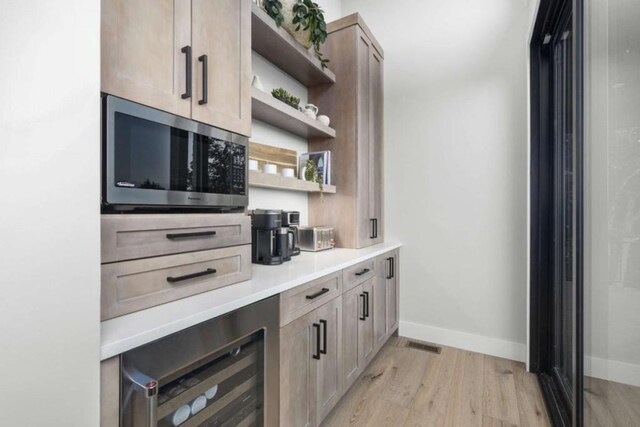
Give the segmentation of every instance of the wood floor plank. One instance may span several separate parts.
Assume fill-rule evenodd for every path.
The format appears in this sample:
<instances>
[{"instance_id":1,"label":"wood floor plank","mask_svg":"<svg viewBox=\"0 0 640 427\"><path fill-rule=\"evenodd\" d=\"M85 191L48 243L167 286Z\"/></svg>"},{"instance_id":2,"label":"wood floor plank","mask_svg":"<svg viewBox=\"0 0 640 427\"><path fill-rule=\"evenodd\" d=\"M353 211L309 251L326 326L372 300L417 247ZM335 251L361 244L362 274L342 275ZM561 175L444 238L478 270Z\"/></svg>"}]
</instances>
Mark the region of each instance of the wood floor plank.
<instances>
[{"instance_id":1,"label":"wood floor plank","mask_svg":"<svg viewBox=\"0 0 640 427\"><path fill-rule=\"evenodd\" d=\"M611 383L612 386L616 394L616 397L622 401L622 403L627 409L634 425L640 425L640 387L637 387L625 384L617 383Z\"/></svg>"},{"instance_id":2,"label":"wood floor plank","mask_svg":"<svg viewBox=\"0 0 640 427\"><path fill-rule=\"evenodd\" d=\"M491 356L485 356L484 361L484 378L483 411L484 415L516 425L520 425L520 421L517 398L514 373L516 362Z\"/></svg>"},{"instance_id":3,"label":"wood floor plank","mask_svg":"<svg viewBox=\"0 0 640 427\"><path fill-rule=\"evenodd\" d=\"M491 417L485 415L485 416L482 417L483 421L482 422L482 427L516 427L518 426L507 421L498 419Z\"/></svg>"},{"instance_id":4,"label":"wood floor plank","mask_svg":"<svg viewBox=\"0 0 640 427\"><path fill-rule=\"evenodd\" d=\"M633 426L638 425L640 420L637 417L628 401L615 389L620 387L615 383L600 379L587 377L585 380L585 397L586 403L589 409L587 413L603 426Z\"/></svg>"},{"instance_id":5,"label":"wood floor plank","mask_svg":"<svg viewBox=\"0 0 640 427\"><path fill-rule=\"evenodd\" d=\"M457 427L458 426L481 427L483 422L482 416L483 386L484 355L467 351L461 351L457 361L456 372L454 373L452 389L450 393L445 424L445 426Z\"/></svg>"},{"instance_id":6,"label":"wood floor plank","mask_svg":"<svg viewBox=\"0 0 640 427\"><path fill-rule=\"evenodd\" d=\"M433 362L428 365L408 416L405 426L438 426L443 425L446 419L449 400L456 368L457 361L461 354L461 350L445 347L440 355L435 355L431 354Z\"/></svg>"},{"instance_id":7,"label":"wood floor plank","mask_svg":"<svg viewBox=\"0 0 640 427\"><path fill-rule=\"evenodd\" d=\"M525 365L521 363L515 363L515 380L520 422L521 427L551 426L551 422L548 414L546 408L537 376L526 371Z\"/></svg>"}]
</instances>

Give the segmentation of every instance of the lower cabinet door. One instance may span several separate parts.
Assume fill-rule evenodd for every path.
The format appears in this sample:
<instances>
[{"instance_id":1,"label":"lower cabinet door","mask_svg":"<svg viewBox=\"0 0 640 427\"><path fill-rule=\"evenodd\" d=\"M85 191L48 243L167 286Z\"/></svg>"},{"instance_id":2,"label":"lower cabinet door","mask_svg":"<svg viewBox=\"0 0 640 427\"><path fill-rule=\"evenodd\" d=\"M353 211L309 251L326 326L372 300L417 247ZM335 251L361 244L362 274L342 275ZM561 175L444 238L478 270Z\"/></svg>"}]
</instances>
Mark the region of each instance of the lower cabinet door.
<instances>
[{"instance_id":1,"label":"lower cabinet door","mask_svg":"<svg viewBox=\"0 0 640 427\"><path fill-rule=\"evenodd\" d=\"M387 289L386 276L384 274L384 265L385 267L384 257L377 260L378 264L376 267L378 273L374 279L372 300L373 314L374 347L376 353L384 344L388 336L387 299Z\"/></svg>"},{"instance_id":2,"label":"lower cabinet door","mask_svg":"<svg viewBox=\"0 0 640 427\"><path fill-rule=\"evenodd\" d=\"M396 331L399 325L399 249L385 256L385 268L381 270L386 273L385 278L386 276L387 308L387 336Z\"/></svg>"},{"instance_id":3,"label":"lower cabinet door","mask_svg":"<svg viewBox=\"0 0 640 427\"><path fill-rule=\"evenodd\" d=\"M312 356L320 354L317 346L318 328L314 327L316 312L311 312L281 328L280 333L280 427L311 427L316 425L315 414L315 396L316 388L313 382L317 376L315 372L317 360Z\"/></svg>"},{"instance_id":4,"label":"lower cabinet door","mask_svg":"<svg viewBox=\"0 0 640 427\"><path fill-rule=\"evenodd\" d=\"M316 364L316 398L317 424L319 425L330 412L340 399L342 395L342 381L341 377L342 355L342 297L338 297L316 310L317 314L316 321L320 326L321 341L320 350L320 358Z\"/></svg>"},{"instance_id":5,"label":"lower cabinet door","mask_svg":"<svg viewBox=\"0 0 640 427\"><path fill-rule=\"evenodd\" d=\"M358 342L359 364L361 369L370 362L374 355L374 345L375 341L374 337L373 320L372 313L374 294L374 277L368 280L362 284L362 302L364 310L363 320L358 322Z\"/></svg>"},{"instance_id":6,"label":"lower cabinet door","mask_svg":"<svg viewBox=\"0 0 640 427\"><path fill-rule=\"evenodd\" d=\"M362 292L362 285L358 286L343 294L342 298L343 306L343 350L342 368L343 390L346 392L355 381L360 373L359 338L359 324L365 320L364 315L364 295Z\"/></svg>"}]
</instances>

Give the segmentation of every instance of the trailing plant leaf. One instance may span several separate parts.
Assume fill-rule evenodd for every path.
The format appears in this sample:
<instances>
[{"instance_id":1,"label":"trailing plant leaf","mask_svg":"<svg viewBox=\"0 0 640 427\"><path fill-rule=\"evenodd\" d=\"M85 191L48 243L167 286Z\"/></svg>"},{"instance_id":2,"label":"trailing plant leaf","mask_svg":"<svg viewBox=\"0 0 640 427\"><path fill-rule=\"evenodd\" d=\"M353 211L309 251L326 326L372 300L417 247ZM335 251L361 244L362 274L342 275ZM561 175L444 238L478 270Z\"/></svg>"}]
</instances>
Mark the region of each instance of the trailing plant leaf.
<instances>
[{"instance_id":1,"label":"trailing plant leaf","mask_svg":"<svg viewBox=\"0 0 640 427\"><path fill-rule=\"evenodd\" d=\"M327 29L323 11L318 4L310 0L297 0L293 7L294 18L292 19L293 24L297 24L296 31L300 31L301 27L303 31L309 30L309 40L312 44L316 58L320 61L322 69L325 69L330 60L323 58L321 51L321 45L325 43L328 35L326 29Z\"/></svg>"},{"instance_id":2,"label":"trailing plant leaf","mask_svg":"<svg viewBox=\"0 0 640 427\"><path fill-rule=\"evenodd\" d=\"M264 8L267 13L275 22L277 27L280 27L284 22L284 17L282 13L282 3L278 0L263 0L262 3Z\"/></svg>"},{"instance_id":3,"label":"trailing plant leaf","mask_svg":"<svg viewBox=\"0 0 640 427\"><path fill-rule=\"evenodd\" d=\"M315 182L319 185L320 195L322 202L324 199L324 187L323 178L318 172L316 164L310 159L307 159L305 166L305 174L304 176L306 181Z\"/></svg>"}]
</instances>

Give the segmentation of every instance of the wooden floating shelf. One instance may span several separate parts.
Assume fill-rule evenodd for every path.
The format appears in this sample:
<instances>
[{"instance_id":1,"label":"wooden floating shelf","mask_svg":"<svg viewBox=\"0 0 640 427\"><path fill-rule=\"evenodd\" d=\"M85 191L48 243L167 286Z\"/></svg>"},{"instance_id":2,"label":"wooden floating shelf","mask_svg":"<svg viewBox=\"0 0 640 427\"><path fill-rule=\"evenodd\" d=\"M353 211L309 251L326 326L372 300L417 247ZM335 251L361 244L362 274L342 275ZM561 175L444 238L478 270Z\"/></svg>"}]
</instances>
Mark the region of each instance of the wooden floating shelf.
<instances>
[{"instance_id":1,"label":"wooden floating shelf","mask_svg":"<svg viewBox=\"0 0 640 427\"><path fill-rule=\"evenodd\" d=\"M304 138L308 139L314 137L331 138L335 138L336 134L335 130L329 127L286 104L276 99L270 94L261 91L252 87L252 117L257 120L261 121Z\"/></svg>"},{"instance_id":2,"label":"wooden floating shelf","mask_svg":"<svg viewBox=\"0 0 640 427\"><path fill-rule=\"evenodd\" d=\"M336 79L335 74L326 68L322 69L320 62L311 52L307 50L299 43L285 30L277 27L274 20L256 4L252 2L252 50L256 52L306 86L312 86L335 83Z\"/></svg>"},{"instance_id":3,"label":"wooden floating shelf","mask_svg":"<svg viewBox=\"0 0 640 427\"><path fill-rule=\"evenodd\" d=\"M249 186L254 187L277 189L302 192L320 192L318 184L294 178L289 178L274 174L269 174L257 171L249 171ZM336 194L336 187L332 185L324 185L324 193L329 194Z\"/></svg>"}]
</instances>

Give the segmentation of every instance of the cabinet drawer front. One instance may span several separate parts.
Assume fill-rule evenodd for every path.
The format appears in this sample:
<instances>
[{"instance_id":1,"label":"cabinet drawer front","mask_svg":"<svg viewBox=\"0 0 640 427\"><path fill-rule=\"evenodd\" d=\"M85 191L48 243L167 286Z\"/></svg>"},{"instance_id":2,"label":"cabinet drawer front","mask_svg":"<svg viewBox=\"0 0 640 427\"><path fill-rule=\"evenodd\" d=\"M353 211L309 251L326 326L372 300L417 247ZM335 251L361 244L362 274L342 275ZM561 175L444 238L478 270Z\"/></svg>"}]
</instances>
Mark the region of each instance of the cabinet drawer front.
<instances>
[{"instance_id":1,"label":"cabinet drawer front","mask_svg":"<svg viewBox=\"0 0 640 427\"><path fill-rule=\"evenodd\" d=\"M375 276L376 272L376 259L374 258L343 270L343 279L345 291L350 289L362 283Z\"/></svg>"},{"instance_id":2,"label":"cabinet drawer front","mask_svg":"<svg viewBox=\"0 0 640 427\"><path fill-rule=\"evenodd\" d=\"M101 294L102 312L102 320L108 319L137 311L250 279L251 275L251 245L243 245L234 247L131 261L102 265L102 290Z\"/></svg>"},{"instance_id":3,"label":"cabinet drawer front","mask_svg":"<svg viewBox=\"0 0 640 427\"><path fill-rule=\"evenodd\" d=\"M341 273L337 272L289 290L281 294L280 303L280 325L283 326L317 308L336 297L342 294L342 280Z\"/></svg>"},{"instance_id":4,"label":"cabinet drawer front","mask_svg":"<svg viewBox=\"0 0 640 427\"><path fill-rule=\"evenodd\" d=\"M225 247L247 244L251 242L251 228L250 217L243 214L186 214L182 215L103 215L101 219L102 251L102 263L114 262Z\"/></svg>"}]
</instances>

